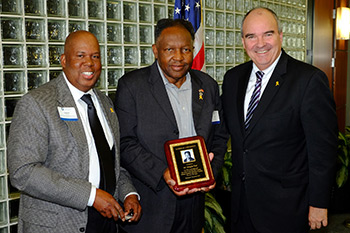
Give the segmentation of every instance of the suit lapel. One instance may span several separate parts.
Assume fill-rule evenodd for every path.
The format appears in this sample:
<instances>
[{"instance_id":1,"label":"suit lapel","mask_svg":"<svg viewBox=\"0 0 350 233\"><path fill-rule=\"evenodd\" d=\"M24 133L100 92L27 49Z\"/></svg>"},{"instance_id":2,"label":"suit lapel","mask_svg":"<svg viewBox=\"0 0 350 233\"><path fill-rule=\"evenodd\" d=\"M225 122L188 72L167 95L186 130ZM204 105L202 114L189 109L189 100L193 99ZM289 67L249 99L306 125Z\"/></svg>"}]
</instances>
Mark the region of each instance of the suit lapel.
<instances>
[{"instance_id":1,"label":"suit lapel","mask_svg":"<svg viewBox=\"0 0 350 233\"><path fill-rule=\"evenodd\" d=\"M151 91L155 99L171 122L172 122L177 129L177 125L174 113L167 93L165 87L164 83L160 74L157 66L157 62L154 62L152 66L151 65L151 70L149 78L149 82L151 86Z\"/></svg>"},{"instance_id":2,"label":"suit lapel","mask_svg":"<svg viewBox=\"0 0 350 233\"><path fill-rule=\"evenodd\" d=\"M252 69L252 62L250 61L247 65L245 69L245 70L242 71L242 75L239 78L238 82L237 99L237 111L239 119L238 118L240 127L241 125L241 131L243 136L245 134L244 121L245 118L244 113L244 103L245 99L246 91L248 84L250 76Z\"/></svg>"},{"instance_id":3,"label":"suit lapel","mask_svg":"<svg viewBox=\"0 0 350 233\"><path fill-rule=\"evenodd\" d=\"M254 127L262 116L265 111L284 82L283 74L287 73L286 72L287 62L287 56L283 51L280 59L273 72L260 100L259 104L255 110L252 118L250 124L247 134L249 134Z\"/></svg>"},{"instance_id":4,"label":"suit lapel","mask_svg":"<svg viewBox=\"0 0 350 233\"><path fill-rule=\"evenodd\" d=\"M57 98L58 106L61 107L74 107L75 110L78 118L78 123L75 121L63 121L65 122L76 141L77 145L79 149L79 154L83 155L88 154L88 149L87 142L84 129L81 120L79 112L77 108L74 100L66 82L62 74L60 74L57 78ZM87 166L89 165L88 161L86 162Z\"/></svg>"},{"instance_id":5,"label":"suit lapel","mask_svg":"<svg viewBox=\"0 0 350 233\"><path fill-rule=\"evenodd\" d=\"M117 140L114 137L117 135L119 135L119 128L117 127L118 123L114 117L115 113L114 108L113 110L112 105L105 101L103 99L105 94L95 89L93 89L94 92L101 107L103 113L106 119L108 125L111 131L113 138L114 144L113 142L114 146Z\"/></svg>"},{"instance_id":6,"label":"suit lapel","mask_svg":"<svg viewBox=\"0 0 350 233\"><path fill-rule=\"evenodd\" d=\"M192 87L192 108L194 124L196 131L198 128L198 124L200 123L200 119L204 101L205 97L206 97L205 90L202 86L202 82L199 77L194 74L194 72L190 71ZM200 91L203 94L201 94L203 98L202 100L200 97Z\"/></svg>"},{"instance_id":7,"label":"suit lapel","mask_svg":"<svg viewBox=\"0 0 350 233\"><path fill-rule=\"evenodd\" d=\"M110 102L104 100L105 96L102 95L106 95L105 94L95 89L93 90L98 100L101 107L103 113L107 122L108 126L111 131L113 139L113 143L114 153L116 159L114 159L115 164L115 168L117 168L120 166L119 153L120 144L119 143L119 124L117 120L116 114L112 103L108 103ZM119 176L120 169L115 169L115 170L116 177L120 177Z\"/></svg>"}]
</instances>

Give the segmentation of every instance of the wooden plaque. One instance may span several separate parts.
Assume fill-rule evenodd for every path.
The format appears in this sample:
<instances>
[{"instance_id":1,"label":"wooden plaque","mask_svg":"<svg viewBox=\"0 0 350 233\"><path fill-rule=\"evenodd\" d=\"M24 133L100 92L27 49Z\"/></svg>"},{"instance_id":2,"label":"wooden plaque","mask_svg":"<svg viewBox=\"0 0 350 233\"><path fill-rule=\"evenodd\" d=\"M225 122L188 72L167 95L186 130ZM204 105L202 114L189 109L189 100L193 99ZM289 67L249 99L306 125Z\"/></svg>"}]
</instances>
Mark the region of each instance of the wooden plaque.
<instances>
[{"instance_id":1,"label":"wooden plaque","mask_svg":"<svg viewBox=\"0 0 350 233\"><path fill-rule=\"evenodd\" d=\"M206 148L204 139L200 136L196 136L194 137L184 138L167 141L165 144L165 152L171 177L177 183L174 187L175 191L180 191L186 188L192 189L193 188L198 188L213 185L215 181L211 167L208 154Z\"/></svg>"}]
</instances>

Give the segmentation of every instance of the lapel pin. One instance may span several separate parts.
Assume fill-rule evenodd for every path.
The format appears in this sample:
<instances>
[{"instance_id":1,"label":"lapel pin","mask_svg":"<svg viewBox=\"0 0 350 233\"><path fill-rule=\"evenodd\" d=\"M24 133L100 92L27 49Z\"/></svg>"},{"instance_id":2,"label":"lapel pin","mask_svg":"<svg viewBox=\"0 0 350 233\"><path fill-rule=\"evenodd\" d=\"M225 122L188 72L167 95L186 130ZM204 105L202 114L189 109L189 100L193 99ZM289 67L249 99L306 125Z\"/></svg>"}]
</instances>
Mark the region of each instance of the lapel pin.
<instances>
[{"instance_id":1,"label":"lapel pin","mask_svg":"<svg viewBox=\"0 0 350 233\"><path fill-rule=\"evenodd\" d=\"M279 81L276 81L276 82L275 86L279 86Z\"/></svg>"},{"instance_id":2,"label":"lapel pin","mask_svg":"<svg viewBox=\"0 0 350 233\"><path fill-rule=\"evenodd\" d=\"M113 108L110 108L111 113L115 113L114 112Z\"/></svg>"},{"instance_id":3,"label":"lapel pin","mask_svg":"<svg viewBox=\"0 0 350 233\"><path fill-rule=\"evenodd\" d=\"M204 90L203 89L199 89L199 100L203 100Z\"/></svg>"}]
</instances>

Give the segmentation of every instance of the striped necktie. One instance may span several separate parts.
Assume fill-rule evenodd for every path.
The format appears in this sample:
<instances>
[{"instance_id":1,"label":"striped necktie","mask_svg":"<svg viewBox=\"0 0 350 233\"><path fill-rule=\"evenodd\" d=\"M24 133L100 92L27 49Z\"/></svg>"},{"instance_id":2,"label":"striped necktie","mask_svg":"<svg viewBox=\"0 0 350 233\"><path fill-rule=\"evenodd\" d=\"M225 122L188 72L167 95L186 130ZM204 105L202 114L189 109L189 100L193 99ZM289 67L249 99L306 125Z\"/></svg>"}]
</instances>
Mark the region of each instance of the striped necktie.
<instances>
[{"instance_id":1,"label":"striped necktie","mask_svg":"<svg viewBox=\"0 0 350 233\"><path fill-rule=\"evenodd\" d=\"M259 71L257 71L256 74L256 81L254 90L249 103L246 117L245 124L245 129L247 130L250 124L254 111L256 108L258 104L260 99L261 89L262 78L264 74L263 72Z\"/></svg>"}]
</instances>

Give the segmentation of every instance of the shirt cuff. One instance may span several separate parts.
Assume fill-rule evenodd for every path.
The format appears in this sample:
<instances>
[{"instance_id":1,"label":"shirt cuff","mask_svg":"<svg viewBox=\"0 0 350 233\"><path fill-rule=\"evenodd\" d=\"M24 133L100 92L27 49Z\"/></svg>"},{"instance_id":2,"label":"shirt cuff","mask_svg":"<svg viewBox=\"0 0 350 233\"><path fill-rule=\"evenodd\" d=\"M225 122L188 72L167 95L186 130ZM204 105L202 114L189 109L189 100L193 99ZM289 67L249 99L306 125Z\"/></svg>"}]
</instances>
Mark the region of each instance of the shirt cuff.
<instances>
[{"instance_id":1,"label":"shirt cuff","mask_svg":"<svg viewBox=\"0 0 350 233\"><path fill-rule=\"evenodd\" d=\"M92 207L95 200L96 194L96 186L92 185L91 188L90 196L88 202L87 206L91 207L91 205Z\"/></svg>"},{"instance_id":2,"label":"shirt cuff","mask_svg":"<svg viewBox=\"0 0 350 233\"><path fill-rule=\"evenodd\" d=\"M138 199L139 202L140 200L140 195L136 192L131 192L129 193L125 196L124 200L124 202L126 198L131 195L137 195Z\"/></svg>"}]
</instances>

